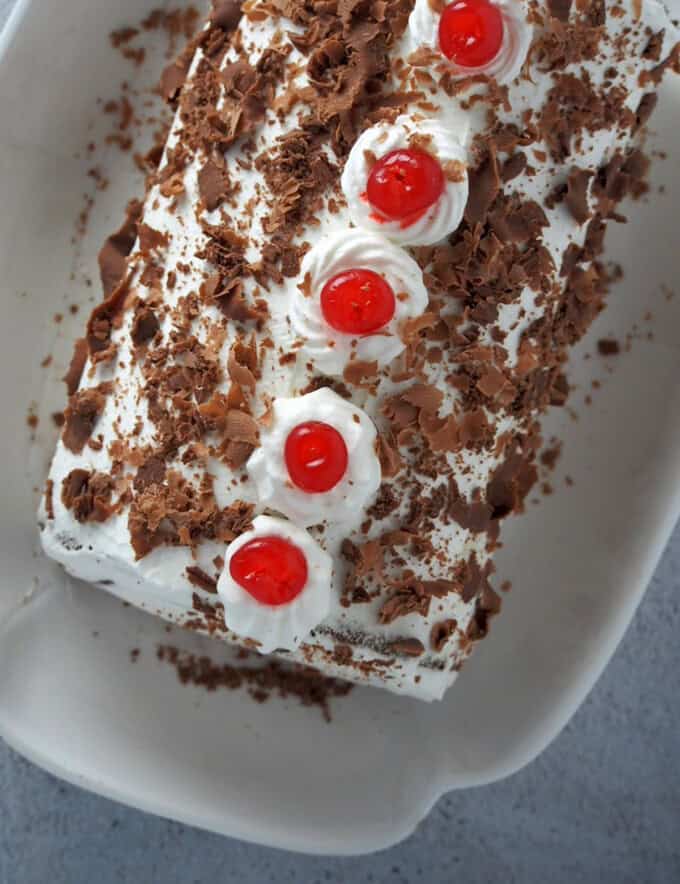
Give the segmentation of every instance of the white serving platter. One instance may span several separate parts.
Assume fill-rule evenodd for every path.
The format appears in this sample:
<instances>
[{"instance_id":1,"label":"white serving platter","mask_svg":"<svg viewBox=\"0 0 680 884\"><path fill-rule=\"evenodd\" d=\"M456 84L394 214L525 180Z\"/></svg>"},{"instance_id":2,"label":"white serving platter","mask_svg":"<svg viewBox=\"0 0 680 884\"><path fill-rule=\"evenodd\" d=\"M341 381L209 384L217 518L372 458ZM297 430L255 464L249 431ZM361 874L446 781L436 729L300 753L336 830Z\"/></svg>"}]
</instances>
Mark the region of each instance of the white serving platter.
<instances>
[{"instance_id":1,"label":"white serving platter","mask_svg":"<svg viewBox=\"0 0 680 884\"><path fill-rule=\"evenodd\" d=\"M669 157L656 163L652 193L610 237L608 257L623 264L626 276L611 295L610 306L573 356L571 409L556 410L546 421L546 435L564 439L564 454L552 482L556 491L506 527L498 575L513 582L503 613L443 703L429 705L364 688L333 704L334 720L328 725L316 709L276 699L258 706L244 692L209 692L180 684L172 668L156 659L156 644L167 641L226 660L231 652L222 645L175 631L97 590L70 580L38 553L34 510L56 434L48 415L64 405L60 381L85 310L98 295L95 254L102 239L119 221L124 203L142 187L129 158L113 147L88 157L83 147L106 131L97 99L116 97L121 81L148 84L162 66L161 40L139 71L108 46L109 31L142 18L159 0L33 0L21 0L0 41L0 294L5 316L0 328L2 400L0 535L0 734L18 751L64 779L136 807L250 841L310 852L346 854L376 850L406 837L444 791L490 782L518 770L547 746L583 700L611 656L632 617L680 511L680 299L668 295L680 272L680 130L680 81L667 84L655 119L656 143ZM73 242L74 221L93 182L85 173L93 165L104 167L111 184L96 200L86 235ZM597 338L634 334L630 352L606 360L596 354ZM33 442L25 420L31 402L40 419ZM67 310L74 302L84 307L76 317ZM48 369L39 367L47 353L54 357ZM129 659L132 648L141 649L136 664Z\"/></svg>"}]
</instances>

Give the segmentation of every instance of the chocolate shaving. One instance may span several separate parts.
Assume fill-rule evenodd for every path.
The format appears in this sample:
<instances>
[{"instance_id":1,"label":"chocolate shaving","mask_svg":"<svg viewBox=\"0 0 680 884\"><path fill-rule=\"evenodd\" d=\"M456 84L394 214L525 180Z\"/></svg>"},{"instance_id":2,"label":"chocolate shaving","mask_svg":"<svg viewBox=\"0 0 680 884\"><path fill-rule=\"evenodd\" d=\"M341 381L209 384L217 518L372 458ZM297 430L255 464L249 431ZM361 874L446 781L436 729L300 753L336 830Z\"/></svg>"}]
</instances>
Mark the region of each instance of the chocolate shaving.
<instances>
[{"instance_id":1,"label":"chocolate shaving","mask_svg":"<svg viewBox=\"0 0 680 884\"><path fill-rule=\"evenodd\" d=\"M588 204L588 191L589 183L594 174L591 171L579 169L576 167L572 167L567 180L567 191L565 197L565 203L571 214L578 224L583 224L592 216Z\"/></svg>"},{"instance_id":2,"label":"chocolate shaving","mask_svg":"<svg viewBox=\"0 0 680 884\"><path fill-rule=\"evenodd\" d=\"M128 274L102 302L93 309L87 325L87 334L86 339L91 354L103 355L109 352L111 335L115 319L122 309L128 294L130 282L130 277Z\"/></svg>"},{"instance_id":3,"label":"chocolate shaving","mask_svg":"<svg viewBox=\"0 0 680 884\"><path fill-rule=\"evenodd\" d=\"M47 479L46 481L44 494L45 498L45 511L48 520L54 520L53 494L54 484L53 479Z\"/></svg>"},{"instance_id":4,"label":"chocolate shaving","mask_svg":"<svg viewBox=\"0 0 680 884\"><path fill-rule=\"evenodd\" d=\"M141 215L143 206L141 201L132 199L127 205L125 219L121 227L107 238L98 255L101 281L105 297L110 295L123 279L127 269L126 257L131 253L137 237L137 225Z\"/></svg>"},{"instance_id":5,"label":"chocolate shaving","mask_svg":"<svg viewBox=\"0 0 680 884\"><path fill-rule=\"evenodd\" d=\"M188 71L188 64L183 58L172 62L165 67L160 77L159 90L164 100L169 103L175 101L179 95L184 85Z\"/></svg>"},{"instance_id":6,"label":"chocolate shaving","mask_svg":"<svg viewBox=\"0 0 680 884\"><path fill-rule=\"evenodd\" d=\"M75 340L73 352L67 372L63 379L67 389L67 393L69 397L77 391L88 356L88 347L86 339L79 338Z\"/></svg>"},{"instance_id":7,"label":"chocolate shaving","mask_svg":"<svg viewBox=\"0 0 680 884\"><path fill-rule=\"evenodd\" d=\"M81 390L72 396L65 411L65 420L62 438L64 445L75 454L79 454L83 449L104 409L106 397L111 392L111 384L107 382L95 387Z\"/></svg>"},{"instance_id":8,"label":"chocolate shaving","mask_svg":"<svg viewBox=\"0 0 680 884\"><path fill-rule=\"evenodd\" d=\"M566 22L568 21L571 8L572 0L548 0L548 6L550 14L562 22Z\"/></svg>"},{"instance_id":9,"label":"chocolate shaving","mask_svg":"<svg viewBox=\"0 0 680 884\"><path fill-rule=\"evenodd\" d=\"M156 315L152 309L142 305L136 312L131 329L131 339L136 347L142 346L152 340L160 328L160 324Z\"/></svg>"},{"instance_id":10,"label":"chocolate shaving","mask_svg":"<svg viewBox=\"0 0 680 884\"><path fill-rule=\"evenodd\" d=\"M226 170L222 165L218 165L214 160L208 159L198 173L198 184L200 196L207 211L213 211L221 205L229 190L229 182Z\"/></svg>"},{"instance_id":11,"label":"chocolate shaving","mask_svg":"<svg viewBox=\"0 0 680 884\"><path fill-rule=\"evenodd\" d=\"M430 605L430 596L423 591L422 583L413 579L404 581L397 586L397 591L384 602L378 614L378 619L381 624L389 624L400 617L415 613L426 616Z\"/></svg>"},{"instance_id":12,"label":"chocolate shaving","mask_svg":"<svg viewBox=\"0 0 680 884\"><path fill-rule=\"evenodd\" d=\"M430 642L433 649L436 653L440 653L444 648L450 637L454 634L457 627L457 621L454 619L448 619L434 623L430 632Z\"/></svg>"},{"instance_id":13,"label":"chocolate shaving","mask_svg":"<svg viewBox=\"0 0 680 884\"><path fill-rule=\"evenodd\" d=\"M236 29L240 21L241 15L241 5L240 0L213 0L213 8L210 15L210 23L214 26L219 28L224 32L229 33Z\"/></svg>"},{"instance_id":14,"label":"chocolate shaving","mask_svg":"<svg viewBox=\"0 0 680 884\"><path fill-rule=\"evenodd\" d=\"M82 469L73 469L64 479L62 485L62 501L65 507L72 512L75 519L80 523L91 522L104 522L113 514L114 508L111 504L111 498L114 485L110 476L99 472Z\"/></svg>"},{"instance_id":15,"label":"chocolate shaving","mask_svg":"<svg viewBox=\"0 0 680 884\"><path fill-rule=\"evenodd\" d=\"M618 341L614 339L599 339L597 342L598 353L603 356L619 355L621 349Z\"/></svg>"},{"instance_id":16,"label":"chocolate shaving","mask_svg":"<svg viewBox=\"0 0 680 884\"><path fill-rule=\"evenodd\" d=\"M391 434L384 434L379 434L377 442L378 447L377 452L381 467L381 471L383 478L391 478L397 475L403 467L403 463L397 448L396 443Z\"/></svg>"},{"instance_id":17,"label":"chocolate shaving","mask_svg":"<svg viewBox=\"0 0 680 884\"><path fill-rule=\"evenodd\" d=\"M370 386L370 381L375 379L378 369L378 363L375 361L352 360L347 365L343 373L344 382L360 387Z\"/></svg>"},{"instance_id":18,"label":"chocolate shaving","mask_svg":"<svg viewBox=\"0 0 680 884\"><path fill-rule=\"evenodd\" d=\"M169 234L159 231L147 224L142 222L137 225L139 241L139 246L142 253L148 253L155 250L160 250L166 247L169 241Z\"/></svg>"},{"instance_id":19,"label":"chocolate shaving","mask_svg":"<svg viewBox=\"0 0 680 884\"><path fill-rule=\"evenodd\" d=\"M187 566L185 570L188 581L193 585L202 590L210 594L217 594L217 580L209 575L204 570L197 566Z\"/></svg>"},{"instance_id":20,"label":"chocolate shaving","mask_svg":"<svg viewBox=\"0 0 680 884\"><path fill-rule=\"evenodd\" d=\"M251 337L247 344L243 339L238 339L233 345L229 353L227 367L230 378L243 389L248 390L251 394L255 392L256 386L256 376L258 361L257 345L254 337Z\"/></svg>"},{"instance_id":21,"label":"chocolate shaving","mask_svg":"<svg viewBox=\"0 0 680 884\"><path fill-rule=\"evenodd\" d=\"M248 529L252 521L253 505L238 501L223 509L217 508L210 479L207 475L199 488L193 486L176 471L167 471L163 484L149 484L136 494L131 504L128 517L128 525L131 543L137 559L141 559L155 548L162 545L196 547L203 539L229 543L239 534Z\"/></svg>"},{"instance_id":22,"label":"chocolate shaving","mask_svg":"<svg viewBox=\"0 0 680 884\"><path fill-rule=\"evenodd\" d=\"M496 155L495 145L490 143L487 155L479 165L469 173L469 193L468 200L465 210L465 218L470 224L481 223L486 217L489 210L500 190L501 182Z\"/></svg>"},{"instance_id":23,"label":"chocolate shaving","mask_svg":"<svg viewBox=\"0 0 680 884\"><path fill-rule=\"evenodd\" d=\"M424 653L425 649L421 641L415 638L399 638L388 643L388 648L389 652L402 656L411 657L419 657Z\"/></svg>"},{"instance_id":24,"label":"chocolate shaving","mask_svg":"<svg viewBox=\"0 0 680 884\"><path fill-rule=\"evenodd\" d=\"M658 97L656 93L650 92L644 94L640 100L636 112L636 121L635 130L637 131L646 125L656 107L658 101Z\"/></svg>"},{"instance_id":25,"label":"chocolate shaving","mask_svg":"<svg viewBox=\"0 0 680 884\"><path fill-rule=\"evenodd\" d=\"M153 455L139 466L134 481L134 489L139 492L142 491L151 485L161 485L165 479L166 468L164 460L157 455Z\"/></svg>"}]
</instances>

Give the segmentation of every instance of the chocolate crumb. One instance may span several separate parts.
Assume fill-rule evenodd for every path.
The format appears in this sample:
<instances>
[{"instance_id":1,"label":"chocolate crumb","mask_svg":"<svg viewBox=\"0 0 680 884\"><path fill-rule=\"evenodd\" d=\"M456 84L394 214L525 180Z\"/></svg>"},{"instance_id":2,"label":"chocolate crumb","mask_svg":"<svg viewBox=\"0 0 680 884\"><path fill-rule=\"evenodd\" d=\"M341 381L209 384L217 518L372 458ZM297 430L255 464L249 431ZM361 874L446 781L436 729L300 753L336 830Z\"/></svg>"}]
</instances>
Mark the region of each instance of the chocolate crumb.
<instances>
[{"instance_id":1,"label":"chocolate crumb","mask_svg":"<svg viewBox=\"0 0 680 884\"><path fill-rule=\"evenodd\" d=\"M217 594L217 580L209 575L198 566L186 566L186 572L187 578L191 584L210 594Z\"/></svg>"},{"instance_id":2,"label":"chocolate crumb","mask_svg":"<svg viewBox=\"0 0 680 884\"><path fill-rule=\"evenodd\" d=\"M183 683L202 687L210 692L220 689L234 690L245 687L258 703L276 695L284 699L294 697L304 706L317 706L328 723L331 719L330 699L348 696L354 686L341 680L325 677L312 668L299 665L287 665L276 662L248 665L218 664L208 657L195 655L167 645L159 645L157 652L158 659L167 662L175 667L179 680Z\"/></svg>"},{"instance_id":3,"label":"chocolate crumb","mask_svg":"<svg viewBox=\"0 0 680 884\"><path fill-rule=\"evenodd\" d=\"M432 647L435 652L440 653L443 649L451 636L455 632L458 622L454 619L447 619L435 623L432 627L430 634L430 642Z\"/></svg>"},{"instance_id":4,"label":"chocolate crumb","mask_svg":"<svg viewBox=\"0 0 680 884\"><path fill-rule=\"evenodd\" d=\"M598 339L597 346L599 354L603 356L609 356L618 355L620 352L620 345L618 341L614 339Z\"/></svg>"},{"instance_id":5,"label":"chocolate crumb","mask_svg":"<svg viewBox=\"0 0 680 884\"><path fill-rule=\"evenodd\" d=\"M137 237L137 227L143 208L141 201L132 199L127 205L125 219L121 227L107 238L98 255L101 281L105 296L109 296L125 276L127 265L126 260L134 245Z\"/></svg>"},{"instance_id":6,"label":"chocolate crumb","mask_svg":"<svg viewBox=\"0 0 680 884\"><path fill-rule=\"evenodd\" d=\"M88 348L86 339L80 338L75 341L73 354L66 375L62 378L66 385L68 397L72 396L78 389L88 354Z\"/></svg>"},{"instance_id":7,"label":"chocolate crumb","mask_svg":"<svg viewBox=\"0 0 680 884\"><path fill-rule=\"evenodd\" d=\"M96 387L80 390L71 397L64 414L65 421L62 437L65 446L74 453L79 454L88 440L105 406L106 396L110 393L111 387L110 383L102 383Z\"/></svg>"}]
</instances>

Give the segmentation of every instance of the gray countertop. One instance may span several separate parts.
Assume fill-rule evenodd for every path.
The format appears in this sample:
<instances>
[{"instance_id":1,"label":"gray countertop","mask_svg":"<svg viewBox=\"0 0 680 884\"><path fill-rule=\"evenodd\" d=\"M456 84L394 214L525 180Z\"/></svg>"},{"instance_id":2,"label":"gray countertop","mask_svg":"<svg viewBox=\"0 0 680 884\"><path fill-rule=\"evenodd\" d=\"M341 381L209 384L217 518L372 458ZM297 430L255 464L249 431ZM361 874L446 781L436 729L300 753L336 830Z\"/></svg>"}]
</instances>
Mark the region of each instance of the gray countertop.
<instances>
[{"instance_id":1,"label":"gray countertop","mask_svg":"<svg viewBox=\"0 0 680 884\"><path fill-rule=\"evenodd\" d=\"M137 812L64 784L30 764L0 743L0 884L108 884L114 882L181 884L235 882L242 884L337 882L399 882L436 884L459 879L469 884L523 882L642 884L680 881L680 680L680 643L677 639L680 532L677 528L629 632L599 683L564 732L538 760L511 778L495 785L450 794L441 800L411 838L396 848L368 857L342 859L306 857L258 847L198 831ZM15 1L0 0L0 28Z\"/></svg>"}]
</instances>

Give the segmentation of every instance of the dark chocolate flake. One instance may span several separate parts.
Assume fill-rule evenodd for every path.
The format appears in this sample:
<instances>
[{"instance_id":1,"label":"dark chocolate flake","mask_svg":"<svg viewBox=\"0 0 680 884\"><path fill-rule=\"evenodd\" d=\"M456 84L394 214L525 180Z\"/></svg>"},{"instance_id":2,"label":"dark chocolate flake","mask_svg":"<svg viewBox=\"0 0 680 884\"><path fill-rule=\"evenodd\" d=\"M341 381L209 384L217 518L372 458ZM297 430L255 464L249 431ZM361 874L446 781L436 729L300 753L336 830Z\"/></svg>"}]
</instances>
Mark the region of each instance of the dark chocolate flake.
<instances>
[{"instance_id":1,"label":"dark chocolate flake","mask_svg":"<svg viewBox=\"0 0 680 884\"><path fill-rule=\"evenodd\" d=\"M588 193L589 183L594 174L590 171L572 167L567 180L567 191L565 197L565 203L571 214L578 224L583 224L590 218L591 214L588 203Z\"/></svg>"},{"instance_id":2,"label":"dark chocolate flake","mask_svg":"<svg viewBox=\"0 0 680 884\"><path fill-rule=\"evenodd\" d=\"M82 451L92 432L105 406L106 397L111 390L111 383L102 383L96 387L81 390L72 396L65 411L65 421L62 438L64 445L72 452L78 454Z\"/></svg>"},{"instance_id":3,"label":"dark chocolate flake","mask_svg":"<svg viewBox=\"0 0 680 884\"><path fill-rule=\"evenodd\" d=\"M217 580L209 575L204 570L197 566L186 566L186 572L187 578L190 583L195 586L210 594L217 594Z\"/></svg>"},{"instance_id":4,"label":"dark chocolate flake","mask_svg":"<svg viewBox=\"0 0 680 884\"><path fill-rule=\"evenodd\" d=\"M142 203L138 200L131 200L127 206L125 219L121 227L107 238L98 255L100 274L104 295L108 297L125 276L127 265L126 259L131 252L137 237L137 226L142 210Z\"/></svg>"},{"instance_id":5,"label":"dark chocolate flake","mask_svg":"<svg viewBox=\"0 0 680 884\"><path fill-rule=\"evenodd\" d=\"M105 522L114 511L111 501L113 486L113 481L109 475L99 472L82 469L73 469L64 479L62 485L62 502L67 509L73 512L74 518L81 523L92 521L97 522Z\"/></svg>"}]
</instances>

